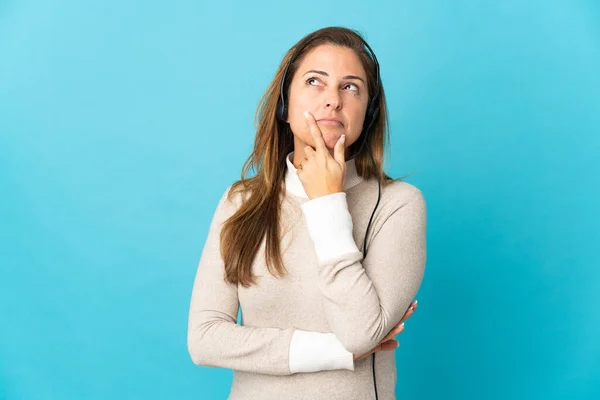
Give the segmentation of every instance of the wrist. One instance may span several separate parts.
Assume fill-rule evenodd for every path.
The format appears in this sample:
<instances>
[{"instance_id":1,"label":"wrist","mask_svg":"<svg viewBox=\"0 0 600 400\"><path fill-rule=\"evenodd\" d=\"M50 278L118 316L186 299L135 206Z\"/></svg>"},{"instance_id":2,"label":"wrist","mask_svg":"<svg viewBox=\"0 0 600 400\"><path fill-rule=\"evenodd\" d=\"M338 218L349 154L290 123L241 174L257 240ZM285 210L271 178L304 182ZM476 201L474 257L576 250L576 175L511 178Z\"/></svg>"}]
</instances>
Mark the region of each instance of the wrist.
<instances>
[{"instance_id":1,"label":"wrist","mask_svg":"<svg viewBox=\"0 0 600 400\"><path fill-rule=\"evenodd\" d=\"M345 191L342 189L333 189L333 190L326 191L328 192L313 195L311 194L307 194L310 201L311 200L319 198L343 192Z\"/></svg>"}]
</instances>

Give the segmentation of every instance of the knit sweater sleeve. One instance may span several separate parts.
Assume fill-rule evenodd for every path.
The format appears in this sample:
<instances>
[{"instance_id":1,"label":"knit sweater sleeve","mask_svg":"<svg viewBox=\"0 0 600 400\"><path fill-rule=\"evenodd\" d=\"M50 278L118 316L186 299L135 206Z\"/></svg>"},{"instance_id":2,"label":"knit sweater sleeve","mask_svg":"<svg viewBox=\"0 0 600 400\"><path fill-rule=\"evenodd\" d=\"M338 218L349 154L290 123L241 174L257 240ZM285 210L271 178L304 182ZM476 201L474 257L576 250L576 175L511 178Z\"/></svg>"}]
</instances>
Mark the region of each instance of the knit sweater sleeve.
<instances>
[{"instance_id":1,"label":"knit sweater sleeve","mask_svg":"<svg viewBox=\"0 0 600 400\"><path fill-rule=\"evenodd\" d=\"M237 324L239 305L237 286L226 282L224 278L224 265L220 252L220 236L221 226L235 211L236 205L227 199L230 186L220 200L211 222L207 237L196 272L190 301L187 336L187 345L192 361L197 365L226 368L243 371L275 375L288 375L299 372L309 372L334 369L354 369L352 354L343 348L339 340L331 333L297 331L293 328L248 327Z\"/></svg>"},{"instance_id":2,"label":"knit sweater sleeve","mask_svg":"<svg viewBox=\"0 0 600 400\"><path fill-rule=\"evenodd\" d=\"M426 260L426 205L421 191L415 188L414 192L386 210L372 227L373 233L365 259L356 245L353 236L353 221L348 209L345 191L312 199L304 203L302 207L309 233L313 241L318 262L319 288L323 295L325 312L332 331L347 350L355 354L363 354L375 347L400 320L416 295L423 278Z\"/></svg>"}]
</instances>

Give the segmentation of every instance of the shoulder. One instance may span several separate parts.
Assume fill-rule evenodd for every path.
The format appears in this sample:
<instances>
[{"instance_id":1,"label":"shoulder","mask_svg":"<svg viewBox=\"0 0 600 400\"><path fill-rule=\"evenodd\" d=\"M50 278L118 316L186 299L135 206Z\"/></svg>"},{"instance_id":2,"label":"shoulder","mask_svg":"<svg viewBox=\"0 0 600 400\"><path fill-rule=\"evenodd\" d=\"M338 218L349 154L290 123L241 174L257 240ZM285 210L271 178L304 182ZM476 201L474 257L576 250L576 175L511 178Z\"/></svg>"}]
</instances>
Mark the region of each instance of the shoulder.
<instances>
[{"instance_id":1,"label":"shoulder","mask_svg":"<svg viewBox=\"0 0 600 400\"><path fill-rule=\"evenodd\" d=\"M396 180L387 182L382 189L380 204L382 208L381 211L385 219L395 216L401 217L404 221L414 220L417 221L425 221L427 213L425 200L423 192L416 186L407 182Z\"/></svg>"},{"instance_id":2,"label":"shoulder","mask_svg":"<svg viewBox=\"0 0 600 400\"><path fill-rule=\"evenodd\" d=\"M373 197L376 199L379 191L381 189L380 205L384 208L399 208L407 204L414 202L424 202L424 196L420 188L410 183L399 180L389 180L380 186L381 188L378 187L378 180L373 177L350 189L351 193L350 196L357 199L357 201L365 201L370 202Z\"/></svg>"},{"instance_id":3,"label":"shoulder","mask_svg":"<svg viewBox=\"0 0 600 400\"><path fill-rule=\"evenodd\" d=\"M414 213L424 215L426 211L425 201L423 193L417 186L401 180L389 180L381 186L381 195L377 204L376 213L377 217L385 220L399 211L403 214L408 213L412 214ZM372 211L378 199L378 180L373 177L350 189L348 197L349 206L358 213L362 210Z\"/></svg>"},{"instance_id":4,"label":"shoulder","mask_svg":"<svg viewBox=\"0 0 600 400\"><path fill-rule=\"evenodd\" d=\"M221 194L220 198L216 207L215 214L218 218L218 219L222 221L232 216L241 206L244 201L245 196L242 187L238 182L238 181L227 186Z\"/></svg>"},{"instance_id":5,"label":"shoulder","mask_svg":"<svg viewBox=\"0 0 600 400\"><path fill-rule=\"evenodd\" d=\"M394 215L401 215L405 217L408 215L412 215L418 218L425 218L426 212L426 207L424 195L420 188L413 184L399 180L389 180L381 188L381 195L377 209L377 213L384 221ZM373 178L373 182L370 182L370 192L374 191L376 196L378 191L377 180Z\"/></svg>"},{"instance_id":6,"label":"shoulder","mask_svg":"<svg viewBox=\"0 0 600 400\"><path fill-rule=\"evenodd\" d=\"M222 194L220 202L224 204L236 206L239 208L247 199L250 195L251 191L250 187L253 186L253 182L250 182L255 178L251 178L246 181L238 180L227 186Z\"/></svg>"},{"instance_id":7,"label":"shoulder","mask_svg":"<svg viewBox=\"0 0 600 400\"><path fill-rule=\"evenodd\" d=\"M398 180L395 180L389 181L382 187L382 202L383 199L393 207L401 207L410 203L424 203L425 201L423 192L416 186L407 182Z\"/></svg>"},{"instance_id":8,"label":"shoulder","mask_svg":"<svg viewBox=\"0 0 600 400\"><path fill-rule=\"evenodd\" d=\"M380 203L381 209L380 217L383 223L390 222L398 231L407 232L406 229L425 229L427 218L427 209L423 192L415 185L402 181L389 181L382 192Z\"/></svg>"}]
</instances>

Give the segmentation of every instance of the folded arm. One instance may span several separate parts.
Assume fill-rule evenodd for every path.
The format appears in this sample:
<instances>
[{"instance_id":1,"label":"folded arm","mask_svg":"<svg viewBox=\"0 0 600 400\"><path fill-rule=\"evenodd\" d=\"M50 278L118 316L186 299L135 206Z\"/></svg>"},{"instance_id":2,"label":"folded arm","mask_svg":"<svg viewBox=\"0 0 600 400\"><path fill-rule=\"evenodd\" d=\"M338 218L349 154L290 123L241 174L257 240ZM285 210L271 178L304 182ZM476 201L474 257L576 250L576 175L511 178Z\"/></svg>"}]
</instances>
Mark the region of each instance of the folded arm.
<instances>
[{"instance_id":1,"label":"folded arm","mask_svg":"<svg viewBox=\"0 0 600 400\"><path fill-rule=\"evenodd\" d=\"M374 225L372 240L368 245L368 252L365 259L353 240L353 224L346 200L346 192L341 192L316 198L301 204L310 235L313 241L318 262L319 287L324 297L324 307L332 331L348 351L357 354L363 354L375 347L400 320L416 295L423 278L426 260L426 207L422 193L417 189L403 201L399 201L396 206L388 206L385 216Z\"/></svg>"},{"instance_id":2,"label":"folded arm","mask_svg":"<svg viewBox=\"0 0 600 400\"><path fill-rule=\"evenodd\" d=\"M224 267L220 252L220 226L235 210L235 206L227 200L228 188L220 201L212 220L196 273L190 302L187 337L188 351L193 362L197 365L226 368L237 370L276 375L289 375L294 373L338 369L354 370L353 355L345 349L333 333L326 333L303 331L292 328L282 329L278 328L242 326L236 323L239 306L237 286L226 282L224 278Z\"/></svg>"}]
</instances>

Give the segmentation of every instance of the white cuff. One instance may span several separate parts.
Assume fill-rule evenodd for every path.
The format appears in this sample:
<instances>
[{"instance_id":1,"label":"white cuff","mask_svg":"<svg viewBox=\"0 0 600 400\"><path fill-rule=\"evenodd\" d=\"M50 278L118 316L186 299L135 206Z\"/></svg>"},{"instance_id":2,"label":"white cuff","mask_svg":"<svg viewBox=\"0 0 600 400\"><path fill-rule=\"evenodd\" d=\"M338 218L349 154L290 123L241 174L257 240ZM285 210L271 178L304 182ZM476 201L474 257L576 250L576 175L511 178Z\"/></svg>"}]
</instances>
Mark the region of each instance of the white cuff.
<instances>
[{"instance_id":1,"label":"white cuff","mask_svg":"<svg viewBox=\"0 0 600 400\"><path fill-rule=\"evenodd\" d=\"M309 372L315 372L329 370L347 369L354 371L354 355L345 349L333 333L323 333L299 330L295 330L290 344L289 359L290 373Z\"/></svg>"},{"instance_id":2,"label":"white cuff","mask_svg":"<svg viewBox=\"0 0 600 400\"><path fill-rule=\"evenodd\" d=\"M353 237L353 224L351 215L348 210L345 191L336 193L316 198L303 203L301 207L303 211L307 225L309 233L313 241L319 263L345 254L359 251Z\"/></svg>"}]
</instances>

